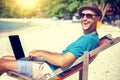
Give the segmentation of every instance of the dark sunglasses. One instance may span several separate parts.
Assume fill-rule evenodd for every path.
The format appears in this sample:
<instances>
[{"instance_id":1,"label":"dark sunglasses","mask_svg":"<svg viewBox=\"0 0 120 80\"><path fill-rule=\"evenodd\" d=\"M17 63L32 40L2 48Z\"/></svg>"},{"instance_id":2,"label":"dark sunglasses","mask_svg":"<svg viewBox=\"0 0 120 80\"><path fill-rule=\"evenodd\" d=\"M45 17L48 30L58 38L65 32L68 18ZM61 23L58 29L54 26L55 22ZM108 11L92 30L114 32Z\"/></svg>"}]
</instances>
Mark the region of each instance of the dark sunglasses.
<instances>
[{"instance_id":1,"label":"dark sunglasses","mask_svg":"<svg viewBox=\"0 0 120 80\"><path fill-rule=\"evenodd\" d=\"M85 16L89 19L90 19L94 16L98 16L100 15L91 14L87 14L81 13L80 12L79 17L82 18Z\"/></svg>"}]
</instances>

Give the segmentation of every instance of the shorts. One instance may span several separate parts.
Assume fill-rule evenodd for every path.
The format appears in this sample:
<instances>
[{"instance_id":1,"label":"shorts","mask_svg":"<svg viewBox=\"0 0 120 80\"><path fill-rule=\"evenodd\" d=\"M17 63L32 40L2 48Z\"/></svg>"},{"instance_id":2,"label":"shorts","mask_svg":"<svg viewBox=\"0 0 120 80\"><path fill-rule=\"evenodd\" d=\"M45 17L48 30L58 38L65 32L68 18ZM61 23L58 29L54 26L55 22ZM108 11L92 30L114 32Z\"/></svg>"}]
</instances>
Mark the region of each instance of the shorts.
<instances>
[{"instance_id":1,"label":"shorts","mask_svg":"<svg viewBox=\"0 0 120 80\"><path fill-rule=\"evenodd\" d=\"M39 62L39 63L31 61L25 61L17 60L18 69L18 73L31 77L35 79L38 79L44 75L45 74L53 72L52 71L48 64L45 62Z\"/></svg>"}]
</instances>

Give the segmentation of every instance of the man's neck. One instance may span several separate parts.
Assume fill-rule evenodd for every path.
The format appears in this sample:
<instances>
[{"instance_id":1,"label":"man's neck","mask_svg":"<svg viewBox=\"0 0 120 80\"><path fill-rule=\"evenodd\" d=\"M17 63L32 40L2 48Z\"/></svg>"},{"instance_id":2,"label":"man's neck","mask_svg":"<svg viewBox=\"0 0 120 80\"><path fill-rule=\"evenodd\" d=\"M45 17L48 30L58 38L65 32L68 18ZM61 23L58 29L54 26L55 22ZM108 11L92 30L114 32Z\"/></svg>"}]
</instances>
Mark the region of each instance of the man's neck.
<instances>
[{"instance_id":1,"label":"man's neck","mask_svg":"<svg viewBox=\"0 0 120 80\"><path fill-rule=\"evenodd\" d=\"M83 34L94 33L97 31L95 30L93 31L82 31L85 33Z\"/></svg>"}]
</instances>

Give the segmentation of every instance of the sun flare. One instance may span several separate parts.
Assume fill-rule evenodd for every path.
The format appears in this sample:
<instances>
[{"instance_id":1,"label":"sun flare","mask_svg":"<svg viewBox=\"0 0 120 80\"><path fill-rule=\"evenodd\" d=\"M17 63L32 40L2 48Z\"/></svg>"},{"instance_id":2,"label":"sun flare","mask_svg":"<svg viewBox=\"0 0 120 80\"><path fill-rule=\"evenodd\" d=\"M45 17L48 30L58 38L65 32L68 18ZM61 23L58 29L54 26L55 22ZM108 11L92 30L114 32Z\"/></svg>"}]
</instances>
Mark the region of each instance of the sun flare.
<instances>
[{"instance_id":1,"label":"sun flare","mask_svg":"<svg viewBox=\"0 0 120 80\"><path fill-rule=\"evenodd\" d=\"M28 9L35 8L37 3L37 0L16 0L16 3L22 8L27 8Z\"/></svg>"}]
</instances>

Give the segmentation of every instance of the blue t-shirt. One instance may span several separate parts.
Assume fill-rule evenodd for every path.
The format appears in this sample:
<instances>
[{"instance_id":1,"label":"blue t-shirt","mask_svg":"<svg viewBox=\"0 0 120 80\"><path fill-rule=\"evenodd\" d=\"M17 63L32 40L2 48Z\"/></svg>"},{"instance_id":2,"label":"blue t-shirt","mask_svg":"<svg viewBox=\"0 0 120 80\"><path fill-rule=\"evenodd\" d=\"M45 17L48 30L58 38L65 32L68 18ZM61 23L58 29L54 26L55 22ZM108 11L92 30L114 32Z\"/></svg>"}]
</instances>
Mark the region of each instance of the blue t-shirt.
<instances>
[{"instance_id":1,"label":"blue t-shirt","mask_svg":"<svg viewBox=\"0 0 120 80\"><path fill-rule=\"evenodd\" d=\"M90 50L94 49L99 46L99 38L96 32L92 33L89 33L84 35L80 37L74 42L68 46L65 50L62 51L61 55L63 55L67 53L67 52L71 52L76 58L76 59L83 55L84 51L92 51ZM58 66L56 66L52 64L48 63L51 68L53 71L57 69L58 68L60 67Z\"/></svg>"}]
</instances>

